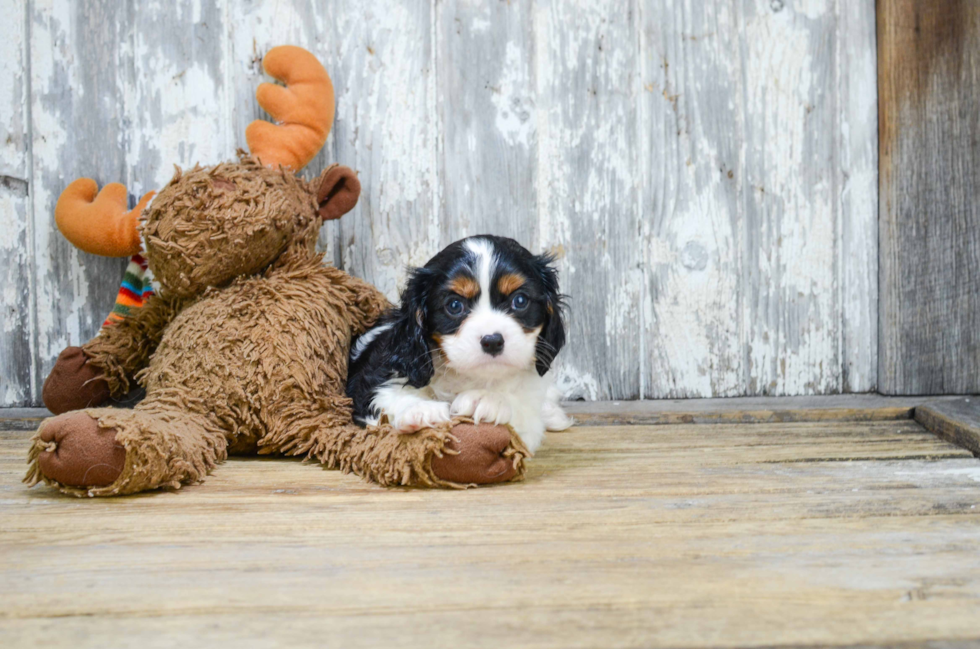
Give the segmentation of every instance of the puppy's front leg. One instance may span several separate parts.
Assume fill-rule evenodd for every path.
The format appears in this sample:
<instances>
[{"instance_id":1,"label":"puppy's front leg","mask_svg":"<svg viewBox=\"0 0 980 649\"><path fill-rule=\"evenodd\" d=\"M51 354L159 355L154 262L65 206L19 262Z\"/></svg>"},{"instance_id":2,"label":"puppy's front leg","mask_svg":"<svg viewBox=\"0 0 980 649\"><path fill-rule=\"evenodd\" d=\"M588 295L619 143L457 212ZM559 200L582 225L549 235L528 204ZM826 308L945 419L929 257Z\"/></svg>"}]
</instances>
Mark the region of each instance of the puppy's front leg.
<instances>
[{"instance_id":1,"label":"puppy's front leg","mask_svg":"<svg viewBox=\"0 0 980 649\"><path fill-rule=\"evenodd\" d=\"M545 425L541 418L541 405L536 401L527 403L514 394L484 390L473 390L460 393L455 399L450 410L453 415L472 417L478 423L510 424L532 453L540 446L545 434Z\"/></svg>"},{"instance_id":2,"label":"puppy's front leg","mask_svg":"<svg viewBox=\"0 0 980 649\"><path fill-rule=\"evenodd\" d=\"M460 393L454 400L449 411L454 415L470 417L477 423L510 424L513 413L513 407L507 394L485 390L470 390Z\"/></svg>"},{"instance_id":3,"label":"puppy's front leg","mask_svg":"<svg viewBox=\"0 0 980 649\"><path fill-rule=\"evenodd\" d=\"M390 383L379 388L373 401L373 407L381 413L387 415L392 426L401 432L410 433L450 421L450 409L448 403L427 398L425 391L400 383Z\"/></svg>"},{"instance_id":4,"label":"puppy's front leg","mask_svg":"<svg viewBox=\"0 0 980 649\"><path fill-rule=\"evenodd\" d=\"M560 404L561 396L560 392L554 387L550 386L548 390L544 404L542 406L542 418L548 431L563 431L568 429L574 424L574 420L565 413Z\"/></svg>"}]
</instances>

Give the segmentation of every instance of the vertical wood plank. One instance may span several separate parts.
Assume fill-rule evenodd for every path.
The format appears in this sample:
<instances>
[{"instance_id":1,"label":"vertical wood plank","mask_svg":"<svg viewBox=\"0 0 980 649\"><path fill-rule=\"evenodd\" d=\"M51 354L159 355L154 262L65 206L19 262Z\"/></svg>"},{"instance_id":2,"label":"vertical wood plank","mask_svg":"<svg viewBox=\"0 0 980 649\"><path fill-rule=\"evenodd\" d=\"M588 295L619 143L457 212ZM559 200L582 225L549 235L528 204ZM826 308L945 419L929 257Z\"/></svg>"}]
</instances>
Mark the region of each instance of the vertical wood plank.
<instances>
[{"instance_id":1,"label":"vertical wood plank","mask_svg":"<svg viewBox=\"0 0 980 649\"><path fill-rule=\"evenodd\" d=\"M640 250L637 244L641 230L638 212L637 175L636 104L638 36L634 6L625 7L619 0L582 1L549 0L535 6L536 78L538 89L538 225L541 244L559 254L563 288L570 298L569 344L556 371L557 384L569 399L637 398L640 394L641 327L637 323L643 288Z\"/></svg>"},{"instance_id":2,"label":"vertical wood plank","mask_svg":"<svg viewBox=\"0 0 980 649\"><path fill-rule=\"evenodd\" d=\"M532 3L476 2L472 0L451 0L437 3L436 30L439 45L436 53L442 122L442 209L440 213L442 238L447 243L471 235L487 233L514 238L536 252L536 135Z\"/></svg>"},{"instance_id":3,"label":"vertical wood plank","mask_svg":"<svg viewBox=\"0 0 980 649\"><path fill-rule=\"evenodd\" d=\"M646 355L650 360L644 382L648 396L675 397L745 394L836 392L843 388L867 390L874 387L876 338L873 270L876 266L875 218L874 94L866 89L874 72L872 2L849 3L841 16L833 3L749 2L711 5L665 2L640 3L644 28L641 118L642 208L649 275Z\"/></svg>"},{"instance_id":4,"label":"vertical wood plank","mask_svg":"<svg viewBox=\"0 0 980 649\"><path fill-rule=\"evenodd\" d=\"M93 177L101 186L109 182L124 182L128 178L127 145L132 125L127 108L131 97L132 51L132 4L113 0L94 0L84 3L61 0L33 0L30 19L32 171L31 208L33 213L38 363L35 372L35 383L41 385L58 353L67 345L77 345L94 336L112 306L126 261L102 258L78 251L59 234L53 218L54 204L66 184L79 177Z\"/></svg>"},{"instance_id":5,"label":"vertical wood plank","mask_svg":"<svg viewBox=\"0 0 980 649\"><path fill-rule=\"evenodd\" d=\"M340 221L340 253L346 270L373 283L391 299L396 299L408 266L422 265L442 247L439 218L436 81L433 41L433 4L427 0L365 2L344 0L332 6L329 26L335 65L331 70L337 94L337 121L334 131L334 159L358 171L363 191L358 206Z\"/></svg>"},{"instance_id":6,"label":"vertical wood plank","mask_svg":"<svg viewBox=\"0 0 980 649\"><path fill-rule=\"evenodd\" d=\"M838 189L840 219L839 238L840 242L841 338L841 392L867 392L877 389L878 351L878 165L877 73L875 4L873 0L837 0L837 85L839 94L839 122L834 130L837 139L840 178Z\"/></svg>"},{"instance_id":7,"label":"vertical wood plank","mask_svg":"<svg viewBox=\"0 0 980 649\"><path fill-rule=\"evenodd\" d=\"M746 392L741 366L739 314L741 135L741 65L738 14L733 5L649 0L639 3L643 27L640 111L641 172L640 185L644 262L647 271L644 310L644 397L660 398L730 396Z\"/></svg>"},{"instance_id":8,"label":"vertical wood plank","mask_svg":"<svg viewBox=\"0 0 980 649\"><path fill-rule=\"evenodd\" d=\"M28 45L26 4L18 0L0 0L0 15L5 17L0 26L0 406L29 406L33 400L32 370L35 359L33 335L32 260L29 184L30 172L28 125Z\"/></svg>"},{"instance_id":9,"label":"vertical wood plank","mask_svg":"<svg viewBox=\"0 0 980 649\"><path fill-rule=\"evenodd\" d=\"M840 391L841 381L837 237L838 182L835 131L837 121L835 87L835 17L832 3L814 0L790 3L767 0L742 0L740 26L743 63L744 166L741 176L743 253L740 283L742 319L743 372L746 394L814 394Z\"/></svg>"},{"instance_id":10,"label":"vertical wood plank","mask_svg":"<svg viewBox=\"0 0 980 649\"><path fill-rule=\"evenodd\" d=\"M980 177L980 23L980 4L966 0L894 0L877 4L879 72L880 184L880 255L879 388L886 394L980 393Z\"/></svg>"},{"instance_id":11,"label":"vertical wood plank","mask_svg":"<svg viewBox=\"0 0 980 649\"><path fill-rule=\"evenodd\" d=\"M173 177L175 164L185 169L199 163L205 166L233 158L236 147L230 105L232 94L227 54L229 26L225 22L225 3L206 0L190 0L177 3L163 2L138 2L134 4L132 90L132 131L126 144L127 166L130 174L129 191L136 196L163 186Z\"/></svg>"},{"instance_id":12,"label":"vertical wood plank","mask_svg":"<svg viewBox=\"0 0 980 649\"><path fill-rule=\"evenodd\" d=\"M256 87L263 82L279 83L264 75L262 59L266 52L277 45L296 45L307 49L321 60L333 79L334 74L328 61L323 59L330 43L329 26L324 24L322 11L315 0L288 0L272 3L249 0L228 0L228 28L233 59L229 71L234 78L233 99L235 142L245 149L245 130L254 119L269 119L268 115L259 107L255 97Z\"/></svg>"},{"instance_id":13,"label":"vertical wood plank","mask_svg":"<svg viewBox=\"0 0 980 649\"><path fill-rule=\"evenodd\" d=\"M230 46L227 65L229 78L231 104L230 108L234 147L246 149L245 130L254 119L271 119L257 104L255 93L259 84L265 82L278 83L266 75L262 68L262 57L272 48L279 45L295 45L307 49L321 61L336 86L337 59L327 16L334 16L338 9L334 5L314 0L283 0L274 3L251 0L229 0L227 21ZM308 180L317 177L324 168L335 162L333 139L340 118L338 113L330 138L322 150L299 174ZM318 247L326 252L326 259L338 265L340 260L337 250L339 223L333 222L325 225L321 230Z\"/></svg>"}]
</instances>

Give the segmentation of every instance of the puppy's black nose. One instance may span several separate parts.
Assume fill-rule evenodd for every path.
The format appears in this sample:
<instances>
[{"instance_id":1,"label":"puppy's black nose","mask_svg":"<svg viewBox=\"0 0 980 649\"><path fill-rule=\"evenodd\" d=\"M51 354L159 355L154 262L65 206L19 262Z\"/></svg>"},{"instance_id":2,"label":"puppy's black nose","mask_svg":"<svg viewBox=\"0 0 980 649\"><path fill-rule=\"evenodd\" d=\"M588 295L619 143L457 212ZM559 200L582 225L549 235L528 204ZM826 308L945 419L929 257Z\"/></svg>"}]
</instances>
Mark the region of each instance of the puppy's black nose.
<instances>
[{"instance_id":1,"label":"puppy's black nose","mask_svg":"<svg viewBox=\"0 0 980 649\"><path fill-rule=\"evenodd\" d=\"M501 333L495 333L481 337L481 345L484 352L492 356L496 356L502 353L504 345L504 339Z\"/></svg>"}]
</instances>

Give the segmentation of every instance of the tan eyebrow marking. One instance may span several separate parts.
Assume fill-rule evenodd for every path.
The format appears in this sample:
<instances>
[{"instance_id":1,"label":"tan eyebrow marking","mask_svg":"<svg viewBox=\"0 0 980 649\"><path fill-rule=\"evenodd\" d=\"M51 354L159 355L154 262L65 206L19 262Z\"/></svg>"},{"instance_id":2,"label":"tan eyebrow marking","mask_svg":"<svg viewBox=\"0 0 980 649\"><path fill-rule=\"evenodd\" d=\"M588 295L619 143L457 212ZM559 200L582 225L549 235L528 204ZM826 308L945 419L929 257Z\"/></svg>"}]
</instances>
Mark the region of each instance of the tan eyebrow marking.
<instances>
[{"instance_id":1,"label":"tan eyebrow marking","mask_svg":"<svg viewBox=\"0 0 980 649\"><path fill-rule=\"evenodd\" d=\"M526 283L526 278L517 274L504 274L498 281L498 288L502 295L507 295L522 287Z\"/></svg>"},{"instance_id":2,"label":"tan eyebrow marking","mask_svg":"<svg viewBox=\"0 0 980 649\"><path fill-rule=\"evenodd\" d=\"M448 288L459 295L466 298L471 299L475 297L480 291L478 282L474 279L470 277L461 275L456 277L449 283Z\"/></svg>"}]
</instances>

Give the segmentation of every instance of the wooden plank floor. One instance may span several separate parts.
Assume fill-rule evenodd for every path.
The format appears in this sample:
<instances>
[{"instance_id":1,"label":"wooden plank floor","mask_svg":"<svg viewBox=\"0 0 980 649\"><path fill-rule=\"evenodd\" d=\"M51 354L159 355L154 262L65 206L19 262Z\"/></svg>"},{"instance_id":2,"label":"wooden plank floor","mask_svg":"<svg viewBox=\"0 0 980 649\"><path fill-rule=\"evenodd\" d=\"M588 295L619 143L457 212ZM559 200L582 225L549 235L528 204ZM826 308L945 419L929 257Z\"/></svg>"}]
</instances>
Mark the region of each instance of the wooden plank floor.
<instances>
[{"instance_id":1,"label":"wooden plank floor","mask_svg":"<svg viewBox=\"0 0 980 649\"><path fill-rule=\"evenodd\" d=\"M522 484L466 491L382 490L347 476L287 460L231 460L203 485L172 492L117 499L77 500L20 484L29 432L0 433L0 647L227 646L457 647L581 647L890 646L933 641L946 648L980 643L980 460L926 432L912 420L882 422L580 427L549 437Z\"/></svg>"}]
</instances>

